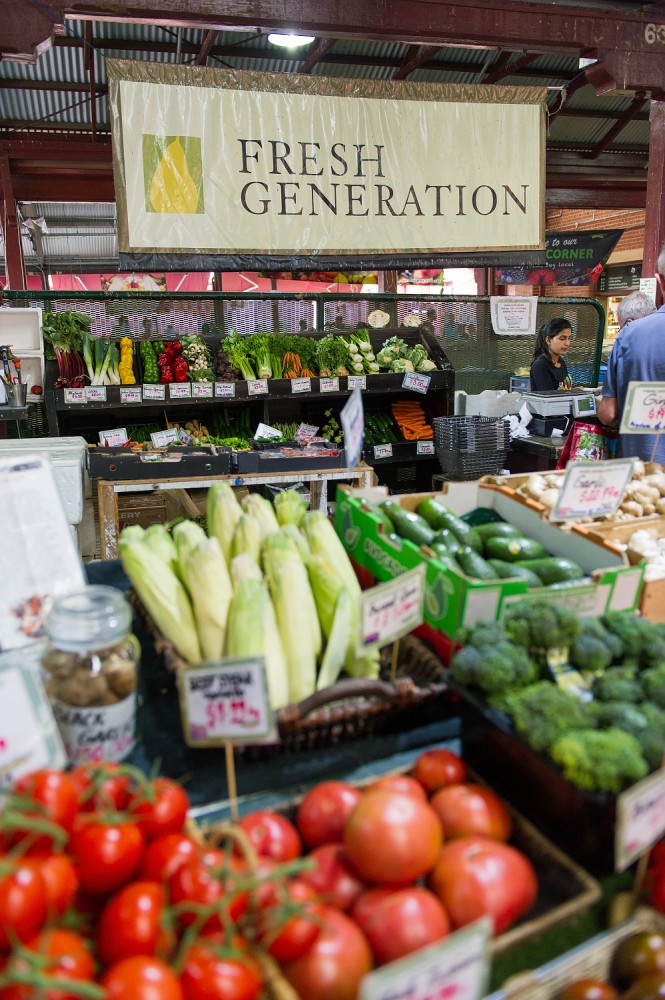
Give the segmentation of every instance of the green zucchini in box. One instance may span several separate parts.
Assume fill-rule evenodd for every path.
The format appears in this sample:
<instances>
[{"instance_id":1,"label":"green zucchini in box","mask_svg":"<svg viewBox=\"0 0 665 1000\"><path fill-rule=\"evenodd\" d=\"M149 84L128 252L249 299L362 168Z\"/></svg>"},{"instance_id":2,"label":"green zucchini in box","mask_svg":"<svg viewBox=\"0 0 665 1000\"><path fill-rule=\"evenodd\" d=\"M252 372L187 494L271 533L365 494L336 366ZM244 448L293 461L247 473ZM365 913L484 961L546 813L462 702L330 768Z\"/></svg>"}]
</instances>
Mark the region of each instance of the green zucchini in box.
<instances>
[{"instance_id":1,"label":"green zucchini in box","mask_svg":"<svg viewBox=\"0 0 665 1000\"><path fill-rule=\"evenodd\" d=\"M471 527L458 517L444 505L432 497L428 497L421 501L416 509L418 514L436 531L447 529L453 533L461 544L469 546L477 551L481 550L482 545L480 536L476 528Z\"/></svg>"},{"instance_id":2,"label":"green zucchini in box","mask_svg":"<svg viewBox=\"0 0 665 1000\"><path fill-rule=\"evenodd\" d=\"M629 566L621 554L588 537L561 530L499 488L479 483L449 483L446 494L413 494L390 497L388 510L398 508L413 515L421 510L438 513L437 507L446 507L457 521L479 508L490 508L496 517L520 530L522 537L541 544L550 558L567 559L579 565L585 578L593 576L593 582L583 579L569 589L543 590L523 574L498 578L498 569L489 563L496 579L479 579L466 576L461 568L456 570L448 558L445 565L431 549L437 534L428 543L420 520L402 519L411 534L416 524L416 542L403 537L398 529L390 537L380 519L367 505L361 491L340 487L337 492L336 529L351 557L380 581L389 580L426 562L425 620L450 637L456 637L462 627L480 619L497 621L514 600L547 595L549 601L568 604L586 615L602 614L606 610L634 610L637 605L644 571L643 565ZM374 489L369 496L372 504L381 503L381 493ZM430 503L420 507L423 500L436 500L436 506ZM429 555L420 548L423 543L429 547ZM452 553L443 536L444 549Z\"/></svg>"}]
</instances>

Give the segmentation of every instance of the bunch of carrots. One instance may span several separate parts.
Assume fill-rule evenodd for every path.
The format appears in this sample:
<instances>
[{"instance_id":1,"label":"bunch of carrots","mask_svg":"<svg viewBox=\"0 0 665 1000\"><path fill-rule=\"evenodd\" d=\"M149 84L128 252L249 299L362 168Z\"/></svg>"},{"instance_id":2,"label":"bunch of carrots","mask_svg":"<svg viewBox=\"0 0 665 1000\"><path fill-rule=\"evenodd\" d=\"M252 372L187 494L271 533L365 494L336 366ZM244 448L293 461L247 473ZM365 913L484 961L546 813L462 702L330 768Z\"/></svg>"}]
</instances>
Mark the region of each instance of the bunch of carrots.
<instances>
[{"instance_id":1,"label":"bunch of carrots","mask_svg":"<svg viewBox=\"0 0 665 1000\"><path fill-rule=\"evenodd\" d=\"M394 402L391 406L392 413L405 440L427 440L433 438L433 431L431 425L427 422L423 408L419 401L405 401Z\"/></svg>"},{"instance_id":2,"label":"bunch of carrots","mask_svg":"<svg viewBox=\"0 0 665 1000\"><path fill-rule=\"evenodd\" d=\"M315 373L307 368L303 367L300 356L294 352L289 352L284 355L283 364L283 378L296 378L315 377Z\"/></svg>"}]
</instances>

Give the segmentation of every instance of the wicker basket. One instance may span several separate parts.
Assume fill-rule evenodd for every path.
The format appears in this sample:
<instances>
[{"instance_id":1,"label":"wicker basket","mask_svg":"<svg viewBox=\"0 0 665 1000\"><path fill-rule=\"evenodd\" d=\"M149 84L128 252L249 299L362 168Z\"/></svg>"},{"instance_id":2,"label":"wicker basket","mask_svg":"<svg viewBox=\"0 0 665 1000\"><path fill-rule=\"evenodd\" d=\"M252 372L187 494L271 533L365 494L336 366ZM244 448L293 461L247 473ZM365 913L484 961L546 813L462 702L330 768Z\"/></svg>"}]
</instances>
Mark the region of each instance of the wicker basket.
<instances>
[{"instance_id":1,"label":"wicker basket","mask_svg":"<svg viewBox=\"0 0 665 1000\"><path fill-rule=\"evenodd\" d=\"M556 1000L563 988L577 979L586 978L606 979L609 973L612 957L617 947L623 940L636 932L665 929L665 920L653 910L645 908L636 913L634 917L612 930L596 936L589 941L535 970L510 978L501 989L488 996L485 1000Z\"/></svg>"},{"instance_id":2,"label":"wicker basket","mask_svg":"<svg viewBox=\"0 0 665 1000\"><path fill-rule=\"evenodd\" d=\"M235 752L244 759L264 759L286 751L300 752L333 745L375 733L397 722L406 726L417 721L423 710L436 700L443 700L449 691L443 680L445 667L441 659L416 637L409 635L400 640L398 663L394 682L390 682L390 650L383 651L380 680L344 679L298 703L286 706L275 713L280 743L238 747ZM152 638L157 655L162 658L167 670L174 675L186 666L172 644L163 637L133 591L128 596L145 629Z\"/></svg>"}]
</instances>

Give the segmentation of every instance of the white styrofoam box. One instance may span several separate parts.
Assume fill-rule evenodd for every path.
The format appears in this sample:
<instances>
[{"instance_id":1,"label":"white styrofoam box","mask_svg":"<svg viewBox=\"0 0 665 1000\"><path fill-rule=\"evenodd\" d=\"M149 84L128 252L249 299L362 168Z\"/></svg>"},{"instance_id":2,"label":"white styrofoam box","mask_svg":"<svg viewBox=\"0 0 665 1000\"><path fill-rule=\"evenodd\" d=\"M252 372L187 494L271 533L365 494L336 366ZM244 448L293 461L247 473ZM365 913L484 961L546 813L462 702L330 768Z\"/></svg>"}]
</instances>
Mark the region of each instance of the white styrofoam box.
<instances>
[{"instance_id":1,"label":"white styrofoam box","mask_svg":"<svg viewBox=\"0 0 665 1000\"><path fill-rule=\"evenodd\" d=\"M42 319L42 308L25 308L3 307L0 311L0 344L11 346L12 352L20 356L24 351L31 352L43 352Z\"/></svg>"},{"instance_id":2,"label":"white styrofoam box","mask_svg":"<svg viewBox=\"0 0 665 1000\"><path fill-rule=\"evenodd\" d=\"M482 416L494 418L499 418L511 414L518 413L522 402L522 397L520 393L511 393L504 390L494 390L488 389L478 395L466 395L464 415L469 416Z\"/></svg>"},{"instance_id":3,"label":"white styrofoam box","mask_svg":"<svg viewBox=\"0 0 665 1000\"><path fill-rule=\"evenodd\" d=\"M27 401L34 403L38 402L43 399L45 388L45 372L44 357L42 353L31 354L18 352L14 352L21 362L21 382L28 385L27 396ZM35 385L41 388L41 393L34 394L32 390Z\"/></svg>"},{"instance_id":4,"label":"white styrofoam box","mask_svg":"<svg viewBox=\"0 0 665 1000\"><path fill-rule=\"evenodd\" d=\"M62 438L37 438L18 440L0 440L0 457L12 457L18 454L37 454L43 456L51 462L59 494L62 500L68 522L72 525L79 524L83 516L84 491L87 474L86 465L87 446L84 437L64 437Z\"/></svg>"}]
</instances>

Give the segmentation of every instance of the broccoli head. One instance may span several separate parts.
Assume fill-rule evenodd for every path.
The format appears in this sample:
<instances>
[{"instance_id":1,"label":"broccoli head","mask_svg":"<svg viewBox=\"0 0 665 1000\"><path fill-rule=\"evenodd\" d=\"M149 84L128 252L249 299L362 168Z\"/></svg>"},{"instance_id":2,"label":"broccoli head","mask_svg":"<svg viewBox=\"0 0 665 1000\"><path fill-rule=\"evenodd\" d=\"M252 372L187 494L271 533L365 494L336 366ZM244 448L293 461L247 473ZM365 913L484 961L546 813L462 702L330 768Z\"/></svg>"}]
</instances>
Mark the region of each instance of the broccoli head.
<instances>
[{"instance_id":1,"label":"broccoli head","mask_svg":"<svg viewBox=\"0 0 665 1000\"><path fill-rule=\"evenodd\" d=\"M620 661L623 653L623 645L619 637L604 627L600 619L596 617L581 617L582 635L592 637L604 643L612 653L613 661Z\"/></svg>"},{"instance_id":2,"label":"broccoli head","mask_svg":"<svg viewBox=\"0 0 665 1000\"><path fill-rule=\"evenodd\" d=\"M463 630L459 641L465 646L470 645L479 648L491 647L508 640L502 625L497 622L477 622Z\"/></svg>"},{"instance_id":3,"label":"broccoli head","mask_svg":"<svg viewBox=\"0 0 665 1000\"><path fill-rule=\"evenodd\" d=\"M636 668L628 666L621 667L610 667L603 673L593 679L591 690L594 698L599 701L639 703L643 700L644 696Z\"/></svg>"},{"instance_id":4,"label":"broccoli head","mask_svg":"<svg viewBox=\"0 0 665 1000\"><path fill-rule=\"evenodd\" d=\"M594 636L583 633L574 641L570 649L570 663L580 670L596 673L600 673L609 667L613 661L613 653L604 641Z\"/></svg>"},{"instance_id":5,"label":"broccoli head","mask_svg":"<svg viewBox=\"0 0 665 1000\"><path fill-rule=\"evenodd\" d=\"M495 695L532 683L537 677L537 669L524 649L504 641L481 647L467 645L456 653L451 662L451 675L459 683L480 689L489 695Z\"/></svg>"},{"instance_id":6,"label":"broccoli head","mask_svg":"<svg viewBox=\"0 0 665 1000\"><path fill-rule=\"evenodd\" d=\"M640 744L634 736L620 729L612 727L604 730L582 729L569 731L558 738L550 747L550 754L554 762L561 767L565 778L581 789L591 791L617 793L647 775L649 768L640 748Z\"/></svg>"},{"instance_id":7,"label":"broccoli head","mask_svg":"<svg viewBox=\"0 0 665 1000\"><path fill-rule=\"evenodd\" d=\"M541 600L520 602L512 606L503 621L506 633L511 640L520 645L539 648L562 648L569 647L581 633L582 627L578 615L566 608Z\"/></svg>"},{"instance_id":8,"label":"broccoli head","mask_svg":"<svg viewBox=\"0 0 665 1000\"><path fill-rule=\"evenodd\" d=\"M641 750L651 771L660 768L665 756L665 709L649 703L644 703L639 707L647 722L647 728L640 733L634 733L640 744Z\"/></svg>"},{"instance_id":9,"label":"broccoli head","mask_svg":"<svg viewBox=\"0 0 665 1000\"><path fill-rule=\"evenodd\" d=\"M651 666L658 662L665 661L665 650L663 640L656 625L648 620L625 612L607 612L601 620L606 629L619 638L623 646L622 660L623 664L632 664L646 666Z\"/></svg>"},{"instance_id":10,"label":"broccoli head","mask_svg":"<svg viewBox=\"0 0 665 1000\"><path fill-rule=\"evenodd\" d=\"M617 701L593 702L594 713L599 728L603 729L613 727L617 727L632 734L639 740L641 734L650 726L646 715L642 710L643 705L638 706L632 703Z\"/></svg>"},{"instance_id":11,"label":"broccoli head","mask_svg":"<svg viewBox=\"0 0 665 1000\"><path fill-rule=\"evenodd\" d=\"M641 683L643 692L647 699L659 707L665 709L665 663L640 672L639 679Z\"/></svg>"},{"instance_id":12,"label":"broccoli head","mask_svg":"<svg viewBox=\"0 0 665 1000\"><path fill-rule=\"evenodd\" d=\"M586 703L549 681L541 681L509 695L504 702L505 709L511 717L516 728L533 749L540 751L547 750L549 746L568 730L586 728L595 724L590 707L591 703Z\"/></svg>"}]
</instances>

